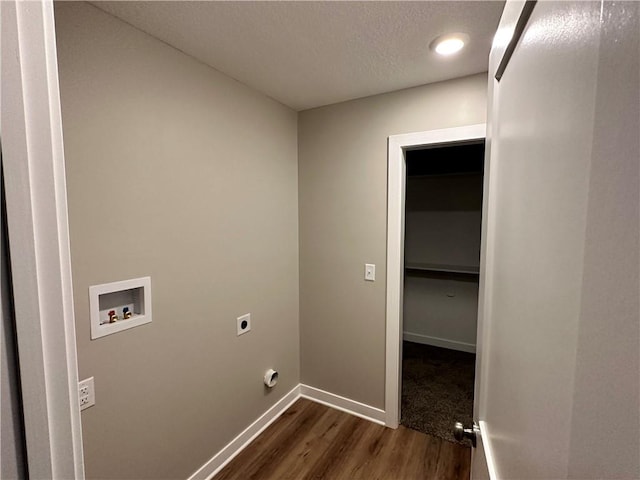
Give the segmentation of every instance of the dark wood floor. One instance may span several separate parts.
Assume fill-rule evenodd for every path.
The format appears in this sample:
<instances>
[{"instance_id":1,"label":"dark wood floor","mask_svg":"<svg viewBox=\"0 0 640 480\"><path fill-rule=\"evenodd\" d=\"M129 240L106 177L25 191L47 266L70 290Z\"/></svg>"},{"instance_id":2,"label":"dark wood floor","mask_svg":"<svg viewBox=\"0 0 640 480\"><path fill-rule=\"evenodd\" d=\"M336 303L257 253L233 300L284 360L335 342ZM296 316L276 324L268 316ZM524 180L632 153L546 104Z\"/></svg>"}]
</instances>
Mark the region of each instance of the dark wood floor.
<instances>
[{"instance_id":1,"label":"dark wood floor","mask_svg":"<svg viewBox=\"0 0 640 480\"><path fill-rule=\"evenodd\" d=\"M213 480L243 479L268 479L273 480L288 479L366 480L469 479L470 459L470 449L400 426L396 431L305 399L300 399L222 470Z\"/></svg>"}]
</instances>

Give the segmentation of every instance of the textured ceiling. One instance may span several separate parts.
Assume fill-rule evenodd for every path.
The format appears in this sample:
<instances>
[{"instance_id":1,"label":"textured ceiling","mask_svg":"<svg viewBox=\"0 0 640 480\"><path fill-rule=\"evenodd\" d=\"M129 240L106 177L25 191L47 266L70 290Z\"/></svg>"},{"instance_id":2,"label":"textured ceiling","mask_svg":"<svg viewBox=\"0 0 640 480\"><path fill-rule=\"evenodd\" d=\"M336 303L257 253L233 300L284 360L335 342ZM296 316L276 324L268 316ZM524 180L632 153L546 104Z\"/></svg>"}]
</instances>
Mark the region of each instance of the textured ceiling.
<instances>
[{"instance_id":1,"label":"textured ceiling","mask_svg":"<svg viewBox=\"0 0 640 480\"><path fill-rule=\"evenodd\" d=\"M289 2L282 1L266 2L239 1L233 2L194 2L188 1L148 2L91 2L102 9L232 77L297 110L302 110L319 106L449 79L486 71L491 41L497 27L504 1L441 2L375 2L311 1ZM451 32L465 32L471 37L468 47L452 58L437 57L428 47L436 36Z\"/></svg>"}]
</instances>

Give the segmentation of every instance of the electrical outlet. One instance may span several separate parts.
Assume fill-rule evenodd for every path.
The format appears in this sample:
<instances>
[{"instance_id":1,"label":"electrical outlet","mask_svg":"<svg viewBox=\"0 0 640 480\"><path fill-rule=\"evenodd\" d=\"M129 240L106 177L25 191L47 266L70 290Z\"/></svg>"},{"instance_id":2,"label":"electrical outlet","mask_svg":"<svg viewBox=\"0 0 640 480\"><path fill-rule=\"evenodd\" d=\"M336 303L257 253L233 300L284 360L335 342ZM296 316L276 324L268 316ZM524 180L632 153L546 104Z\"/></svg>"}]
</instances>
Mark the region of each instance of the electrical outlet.
<instances>
[{"instance_id":1,"label":"electrical outlet","mask_svg":"<svg viewBox=\"0 0 640 480\"><path fill-rule=\"evenodd\" d=\"M79 382L78 387L80 409L83 410L91 406L95 405L95 400L94 377L89 378Z\"/></svg>"},{"instance_id":2,"label":"electrical outlet","mask_svg":"<svg viewBox=\"0 0 640 480\"><path fill-rule=\"evenodd\" d=\"M250 313L237 318L237 336L239 336L248 332L251 330L251 320Z\"/></svg>"}]
</instances>

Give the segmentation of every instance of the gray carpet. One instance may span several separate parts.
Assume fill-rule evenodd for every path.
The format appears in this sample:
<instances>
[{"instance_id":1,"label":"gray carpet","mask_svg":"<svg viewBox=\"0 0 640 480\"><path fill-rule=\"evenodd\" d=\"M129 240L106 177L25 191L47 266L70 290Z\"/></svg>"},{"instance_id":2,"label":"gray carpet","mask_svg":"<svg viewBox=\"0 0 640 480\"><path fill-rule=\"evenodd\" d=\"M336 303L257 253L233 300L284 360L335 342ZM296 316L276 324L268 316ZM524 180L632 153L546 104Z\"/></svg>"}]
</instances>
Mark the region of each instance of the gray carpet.
<instances>
[{"instance_id":1,"label":"gray carpet","mask_svg":"<svg viewBox=\"0 0 640 480\"><path fill-rule=\"evenodd\" d=\"M475 354L467 353L409 342L403 342L403 363L401 425L456 443L453 433L453 426L456 421L462 421L466 428L472 424L473 399L475 371ZM470 446L469 442L465 440L461 444Z\"/></svg>"}]
</instances>

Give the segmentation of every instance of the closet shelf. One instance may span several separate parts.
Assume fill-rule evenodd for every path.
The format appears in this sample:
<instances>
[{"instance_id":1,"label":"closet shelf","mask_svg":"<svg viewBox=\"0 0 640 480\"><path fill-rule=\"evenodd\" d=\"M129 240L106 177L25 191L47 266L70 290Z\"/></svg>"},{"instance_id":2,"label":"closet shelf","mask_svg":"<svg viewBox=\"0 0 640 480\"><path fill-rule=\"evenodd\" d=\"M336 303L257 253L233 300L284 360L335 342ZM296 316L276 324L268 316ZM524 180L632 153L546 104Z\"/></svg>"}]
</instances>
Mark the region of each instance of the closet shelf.
<instances>
[{"instance_id":1,"label":"closet shelf","mask_svg":"<svg viewBox=\"0 0 640 480\"><path fill-rule=\"evenodd\" d=\"M479 275L479 266L453 265L440 264L420 263L412 262L405 264L405 270L412 270L437 272L454 273L462 274Z\"/></svg>"},{"instance_id":2,"label":"closet shelf","mask_svg":"<svg viewBox=\"0 0 640 480\"><path fill-rule=\"evenodd\" d=\"M483 175L483 171L465 171L463 172L438 172L423 174L412 174L408 175L408 178L413 179L431 178L438 177L464 176L479 175Z\"/></svg>"}]
</instances>

